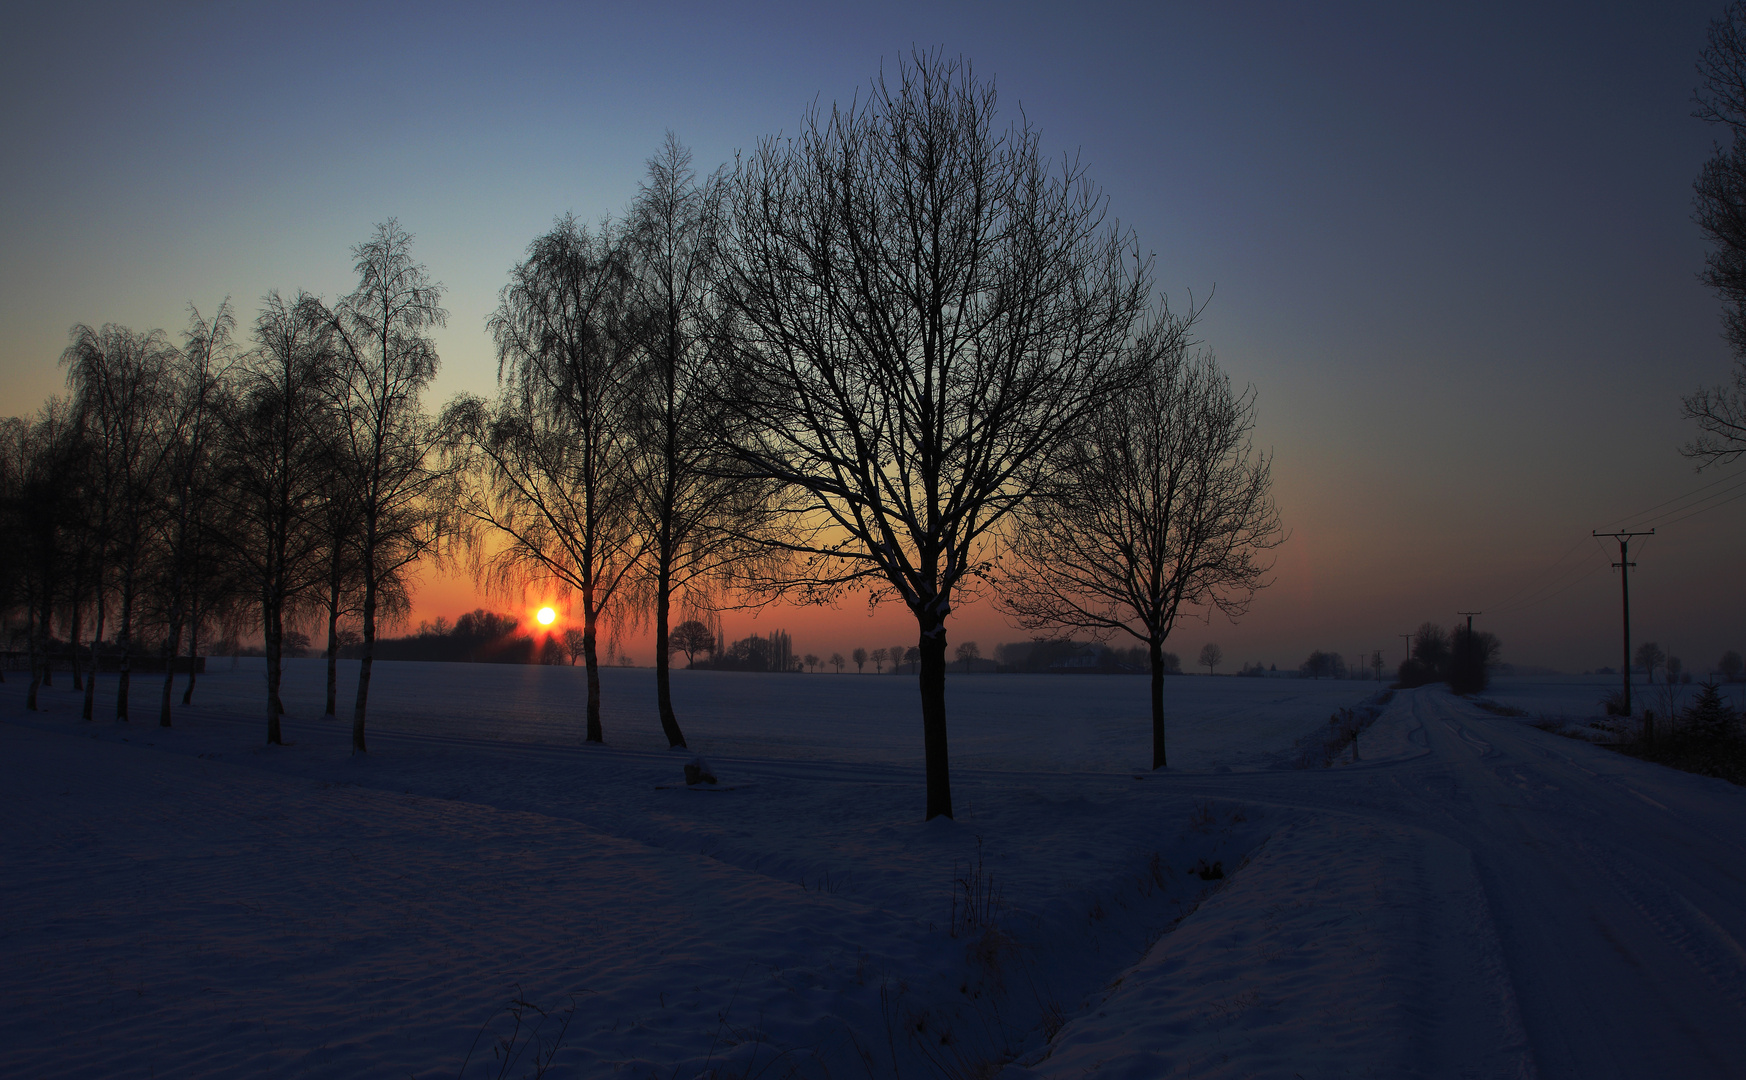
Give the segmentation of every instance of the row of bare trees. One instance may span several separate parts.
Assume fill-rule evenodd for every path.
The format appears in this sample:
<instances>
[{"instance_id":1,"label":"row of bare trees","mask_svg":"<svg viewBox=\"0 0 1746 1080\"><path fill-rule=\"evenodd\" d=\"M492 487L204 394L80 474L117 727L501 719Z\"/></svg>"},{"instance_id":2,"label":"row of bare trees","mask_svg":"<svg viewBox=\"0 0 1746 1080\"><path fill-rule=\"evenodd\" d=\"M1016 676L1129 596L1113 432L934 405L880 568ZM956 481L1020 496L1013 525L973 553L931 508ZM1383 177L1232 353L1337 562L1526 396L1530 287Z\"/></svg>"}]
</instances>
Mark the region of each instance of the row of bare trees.
<instances>
[{"instance_id":1,"label":"row of bare trees","mask_svg":"<svg viewBox=\"0 0 1746 1080\"><path fill-rule=\"evenodd\" d=\"M328 715L335 714L339 620L354 616L362 625L363 665L352 712L354 747L364 750L371 657L378 619L404 610L406 569L432 548L442 531L430 451L437 431L419 401L438 364L427 330L444 319L439 288L410 254L411 237L392 220L353 250L359 286L330 307L312 294L264 297L247 342L237 341L235 316L227 300L209 319L195 310L179 345L160 332L139 333L121 326L75 327L63 360L70 392L29 419L8 419L0 462L0 523L7 541L30 552L6 573L0 607L23 614L31 662L30 708L50 670L44 656L57 627L67 630L89 720L106 635L118 662L116 718L129 717L132 665L146 639L160 656L197 655L202 630L218 625L237 635L252 621L265 642L267 741L280 743L282 657L287 621L324 608L328 630ZM167 662L158 720L170 725L174 664ZM78 667L82 648L92 663L88 677ZM193 700L192 671L183 703Z\"/></svg>"},{"instance_id":2,"label":"row of bare trees","mask_svg":"<svg viewBox=\"0 0 1746 1080\"><path fill-rule=\"evenodd\" d=\"M513 269L488 326L500 363L495 397L458 397L431 423L417 405L437 363L425 332L442 321L441 292L406 255L406 237L392 223L358 251L359 289L331 311L313 297L269 298L235 373L218 377L215 463L224 475L231 551L256 590L269 656L269 725L277 725L277 656L285 610L307 591L325 587L331 640L349 582L357 582L365 651L353 732L360 751L375 611L446 531L489 584L510 588L540 579L570 594L580 612L588 676L587 739L602 740L596 642L602 627L653 614L660 722L672 746L685 745L669 693L670 609L704 609L712 595L829 603L850 592L901 600L916 620L917 642L896 652L918 668L928 817L952 814L945 695L948 618L962 598L986 587L1021 625L1129 635L1151 656L1154 766L1165 765L1162 645L1183 612L1240 614L1266 575L1265 552L1279 540L1266 457L1251 449L1254 393L1236 389L1192 338L1193 317L1154 306L1150 262L1075 161L1051 161L1029 124L997 126L995 91L959 60L918 53L848 106L812 110L792 137L766 139L728 171L699 178L671 136L626 213L592 228L563 216ZM119 539L104 550L105 596L125 594L129 551ZM102 530L121 537L128 505L106 500Z\"/></svg>"}]
</instances>

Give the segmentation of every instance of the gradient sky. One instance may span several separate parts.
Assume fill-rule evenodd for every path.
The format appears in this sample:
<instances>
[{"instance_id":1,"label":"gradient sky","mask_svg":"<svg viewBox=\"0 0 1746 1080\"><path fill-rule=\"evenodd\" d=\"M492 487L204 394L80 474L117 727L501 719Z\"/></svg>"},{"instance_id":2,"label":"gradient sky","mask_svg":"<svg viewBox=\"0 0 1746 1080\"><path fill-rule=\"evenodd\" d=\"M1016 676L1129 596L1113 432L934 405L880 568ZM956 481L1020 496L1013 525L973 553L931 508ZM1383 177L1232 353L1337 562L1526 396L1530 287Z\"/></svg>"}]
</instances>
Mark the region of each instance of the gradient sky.
<instances>
[{"instance_id":1,"label":"gradient sky","mask_svg":"<svg viewBox=\"0 0 1746 1080\"><path fill-rule=\"evenodd\" d=\"M1689 116L1695 60L1720 2L1619 5L1001 5L165 4L12 6L0 57L0 414L27 414L63 385L57 359L75 322L182 329L190 301L209 311L230 294L245 322L266 290L307 288L331 298L350 289L350 247L391 215L416 235L415 253L450 290L433 409L457 391L491 392L496 368L483 323L523 247L565 210L589 220L622 209L668 128L709 168L796 124L809 103L847 99L913 45L961 54L998 86L1004 116L1025 112L1054 153L1076 153L1157 262L1157 281L1177 306L1212 295L1200 333L1237 380L1254 384L1289 542L1279 550L1275 579L1240 623L1184 621L1169 646L1187 658L1215 639L1228 659L1294 666L1313 648L1401 656L1401 632L1475 608L1515 662L1578 670L1618 662L1619 581L1589 530L1662 519L1661 534L1633 550L1633 629L1702 671L1726 648L1746 649L1745 499L1677 522L1661 503L1708 485L1729 500L1742 465L1697 472L1677 451L1693 432L1679 417L1681 395L1729 374L1715 300L1696 280L1705 246L1690 218L1690 185L1716 134ZM727 615L730 636L787 626L802 653L915 640L908 614L851 602L839 609ZM426 575L415 619L487 605L465 579ZM1024 639L984 605L967 606L951 628L952 641Z\"/></svg>"}]
</instances>

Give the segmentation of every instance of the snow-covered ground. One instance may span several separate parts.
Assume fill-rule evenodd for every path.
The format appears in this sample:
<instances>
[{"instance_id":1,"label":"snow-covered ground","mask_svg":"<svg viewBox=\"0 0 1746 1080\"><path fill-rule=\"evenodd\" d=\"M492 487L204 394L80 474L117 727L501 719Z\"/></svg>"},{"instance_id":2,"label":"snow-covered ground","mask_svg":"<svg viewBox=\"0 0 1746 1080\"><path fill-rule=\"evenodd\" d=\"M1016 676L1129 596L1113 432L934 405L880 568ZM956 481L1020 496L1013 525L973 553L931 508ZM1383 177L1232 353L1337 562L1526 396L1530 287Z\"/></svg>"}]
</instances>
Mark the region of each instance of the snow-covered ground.
<instances>
[{"instance_id":1,"label":"snow-covered ground","mask_svg":"<svg viewBox=\"0 0 1746 1080\"><path fill-rule=\"evenodd\" d=\"M580 746L581 673L562 668L378 664L369 756L349 756L347 723L320 719L321 664L292 665L286 747L263 747L258 661L204 677L197 704L161 730L148 692L132 725L79 722L75 694L57 685L40 714L24 713L16 678L0 695L0 1075L452 1076L465 1076L533 1075L540 1047L557 1049L550 1076L696 1077L1727 1076L1746 1058L1746 793L1719 781L1670 772L1481 712L1435 687L1398 695L1361 740L1360 761L1321 771L1282 769L1296 739L1375 690L1374 683L1188 678L1170 680L1172 770L1150 773L1143 678L956 676L949 680L956 821L921 822L920 729L911 677L676 674L681 721L722 782L689 790L654 721L650 671L606 672L606 747ZM507 1039L524 1054L501 1073L493 1041Z\"/></svg>"},{"instance_id":2,"label":"snow-covered ground","mask_svg":"<svg viewBox=\"0 0 1746 1080\"><path fill-rule=\"evenodd\" d=\"M1567 675L1495 678L1480 697L1522 709L1538 717L1578 719L1601 716L1604 711L1603 698L1622 690L1622 676L1615 675ZM1633 711L1647 707L1665 714L1669 704L1675 712L1689 704L1701 688L1696 681L1669 685L1659 674L1653 683L1647 682L1642 674L1632 677ZM1746 709L1746 683L1722 684L1721 693L1737 709Z\"/></svg>"}]
</instances>

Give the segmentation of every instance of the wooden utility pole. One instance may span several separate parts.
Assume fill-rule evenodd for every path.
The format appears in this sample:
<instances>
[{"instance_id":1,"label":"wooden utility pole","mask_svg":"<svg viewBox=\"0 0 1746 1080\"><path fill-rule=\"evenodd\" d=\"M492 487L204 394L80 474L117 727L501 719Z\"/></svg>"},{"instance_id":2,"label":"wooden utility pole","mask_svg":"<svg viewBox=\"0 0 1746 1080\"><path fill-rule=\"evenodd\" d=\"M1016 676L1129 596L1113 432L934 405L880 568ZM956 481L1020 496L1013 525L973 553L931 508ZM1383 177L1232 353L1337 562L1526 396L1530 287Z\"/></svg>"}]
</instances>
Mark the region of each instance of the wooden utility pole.
<instances>
[{"instance_id":1,"label":"wooden utility pole","mask_svg":"<svg viewBox=\"0 0 1746 1080\"><path fill-rule=\"evenodd\" d=\"M1620 561L1611 565L1621 569L1622 606L1623 618L1623 679L1622 684L1624 712L1627 718L1632 714L1631 695L1631 659L1628 575L1629 569L1637 565L1628 559L1628 544L1631 537L1654 535L1654 529L1643 532L1629 532L1601 533L1593 530L1590 534L1598 538L1604 535L1616 539L1620 546ZM1645 725L1645 740L1652 739L1652 729Z\"/></svg>"},{"instance_id":2,"label":"wooden utility pole","mask_svg":"<svg viewBox=\"0 0 1746 1080\"><path fill-rule=\"evenodd\" d=\"M1472 620L1474 616L1483 614L1483 612L1475 611L1468 612L1466 611L1457 611L1457 616L1466 616L1466 630L1471 636L1472 630Z\"/></svg>"}]
</instances>

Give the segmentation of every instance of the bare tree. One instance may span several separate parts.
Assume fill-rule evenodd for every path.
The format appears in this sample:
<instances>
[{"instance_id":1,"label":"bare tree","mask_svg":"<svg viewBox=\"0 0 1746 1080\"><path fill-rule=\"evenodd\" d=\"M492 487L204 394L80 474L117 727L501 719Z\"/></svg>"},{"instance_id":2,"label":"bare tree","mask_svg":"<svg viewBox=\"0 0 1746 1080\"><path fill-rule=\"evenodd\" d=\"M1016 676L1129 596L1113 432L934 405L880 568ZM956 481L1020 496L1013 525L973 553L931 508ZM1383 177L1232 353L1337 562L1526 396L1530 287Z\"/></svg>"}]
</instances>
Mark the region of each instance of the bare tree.
<instances>
[{"instance_id":1,"label":"bare tree","mask_svg":"<svg viewBox=\"0 0 1746 1080\"><path fill-rule=\"evenodd\" d=\"M323 572L323 539L316 518L328 482L334 423L329 407L337 377L332 315L316 298L301 293L289 303L276 292L266 295L254 323L255 346L235 368L219 415L222 421L221 488L226 502L222 534L226 547L256 596L266 655L267 743L282 743L280 719L285 710L280 694L287 617L294 617Z\"/></svg>"},{"instance_id":2,"label":"bare tree","mask_svg":"<svg viewBox=\"0 0 1746 1080\"><path fill-rule=\"evenodd\" d=\"M1218 664L1222 662L1223 656L1222 648L1215 643L1208 642L1204 645L1199 655L1199 664L1209 667L1209 676L1214 674Z\"/></svg>"},{"instance_id":3,"label":"bare tree","mask_svg":"<svg viewBox=\"0 0 1746 1080\"><path fill-rule=\"evenodd\" d=\"M488 580L504 590L532 578L552 580L581 598L587 680L587 741L601 742L598 636L602 614L611 611L643 554L637 534L631 456L635 446L626 421L632 360L614 323L622 314L627 276L606 232L591 234L568 215L530 245L527 258L515 267L489 324L499 355L500 392L494 404L462 396L445 409L444 424L466 480L457 499L461 513L499 538L494 548L473 547Z\"/></svg>"},{"instance_id":4,"label":"bare tree","mask_svg":"<svg viewBox=\"0 0 1746 1080\"><path fill-rule=\"evenodd\" d=\"M1683 415L1697 424L1699 435L1681 451L1703 465L1735 460L1746 451L1746 3L1736 0L1709 27L1707 44L1699 60L1700 85L1694 95L1694 116L1727 130L1729 144L1717 143L1694 184L1694 217L1711 244L1701 279L1714 290L1724 303L1724 334L1737 356L1730 385L1701 388L1683 399Z\"/></svg>"},{"instance_id":5,"label":"bare tree","mask_svg":"<svg viewBox=\"0 0 1746 1080\"><path fill-rule=\"evenodd\" d=\"M1187 334L1191 319L1165 315L1156 319L1132 348L1141 371L1124 394L1108 399L1057 457L1058 468L1048 489L1016 516L999 605L1027 629L1077 628L1102 636L1125 633L1147 646L1150 663L1154 769L1167 766L1163 694L1165 663L1163 646L1184 609L1238 618L1270 568L1261 556L1280 541L1279 522L1270 492L1270 461L1252 448L1254 391L1235 392L1209 353L1191 354Z\"/></svg>"},{"instance_id":6,"label":"bare tree","mask_svg":"<svg viewBox=\"0 0 1746 1080\"><path fill-rule=\"evenodd\" d=\"M955 653L956 659L963 663L966 674L970 672L974 661L980 657L980 650L978 644L973 641L967 641L959 644L956 648Z\"/></svg>"},{"instance_id":7,"label":"bare tree","mask_svg":"<svg viewBox=\"0 0 1746 1080\"><path fill-rule=\"evenodd\" d=\"M1724 681L1730 683L1740 681L1743 673L1746 673L1746 663L1738 652L1733 650L1726 650L1718 662L1717 669L1722 676Z\"/></svg>"},{"instance_id":8,"label":"bare tree","mask_svg":"<svg viewBox=\"0 0 1746 1080\"><path fill-rule=\"evenodd\" d=\"M857 647L851 652L850 657L856 665L858 674L862 672L865 664L869 660L870 655L864 647ZM878 650L879 657L882 658L884 650Z\"/></svg>"},{"instance_id":9,"label":"bare tree","mask_svg":"<svg viewBox=\"0 0 1746 1080\"><path fill-rule=\"evenodd\" d=\"M10 602L23 611L29 672L25 706L34 712L39 706L39 694L52 661L46 650L52 631L55 603L72 586L73 554L84 541L84 520L93 508L82 500L79 483L89 451L75 409L65 400L53 399L32 419L8 418L0 430L0 487L5 567Z\"/></svg>"},{"instance_id":10,"label":"bare tree","mask_svg":"<svg viewBox=\"0 0 1746 1080\"><path fill-rule=\"evenodd\" d=\"M107 564L120 609L116 637L119 660L116 719L128 720L132 649L148 560L163 508L162 488L176 440L171 428L171 402L177 353L160 331L139 333L109 323L99 330L86 326L73 327L73 341L61 356L99 471L105 553L99 562L98 639L103 632L102 567Z\"/></svg>"},{"instance_id":11,"label":"bare tree","mask_svg":"<svg viewBox=\"0 0 1746 1080\"><path fill-rule=\"evenodd\" d=\"M878 674L882 673L884 665L889 655L888 650L883 648L874 649L870 654L870 658L875 666L875 673ZM898 654L901 655L901 649Z\"/></svg>"},{"instance_id":12,"label":"bare tree","mask_svg":"<svg viewBox=\"0 0 1746 1080\"><path fill-rule=\"evenodd\" d=\"M1147 286L1131 240L1105 224L1103 201L1072 162L1054 170L1027 124L995 131L995 92L959 61L918 54L900 62L895 87L880 77L864 102L808 114L796 138L765 140L734 176L735 261L726 292L742 345L729 378L742 403L727 436L740 467L750 476L778 481L796 493L805 529L786 543L796 561L767 587L822 601L855 586L901 599L918 621L927 818L952 813L945 700L946 626L955 598L983 569L989 531L1037 486L1053 449L1111 388L1118 349L1144 302Z\"/></svg>"},{"instance_id":13,"label":"bare tree","mask_svg":"<svg viewBox=\"0 0 1746 1080\"><path fill-rule=\"evenodd\" d=\"M810 673L815 672L819 662L819 657L814 654L804 654L803 661Z\"/></svg>"},{"instance_id":14,"label":"bare tree","mask_svg":"<svg viewBox=\"0 0 1746 1080\"><path fill-rule=\"evenodd\" d=\"M221 303L210 322L191 307L189 326L174 366L170 403L168 462L165 471L165 513L162 518L160 589L166 626L165 677L160 698L159 725L172 726L171 697L183 632L198 615L196 588L203 572L198 562L211 555L208 539L217 498L214 453L220 425L216 412L221 382L234 358L231 338L235 323L228 298Z\"/></svg>"},{"instance_id":15,"label":"bare tree","mask_svg":"<svg viewBox=\"0 0 1746 1080\"><path fill-rule=\"evenodd\" d=\"M1661 666L1666 657L1666 653L1654 642L1643 642L1637 649L1635 657L1635 664L1644 669L1649 683L1653 685L1655 671L1657 667Z\"/></svg>"},{"instance_id":16,"label":"bare tree","mask_svg":"<svg viewBox=\"0 0 1746 1080\"><path fill-rule=\"evenodd\" d=\"M828 661L833 666L836 668L836 673L840 675L845 664L843 656L839 653L832 653Z\"/></svg>"},{"instance_id":17,"label":"bare tree","mask_svg":"<svg viewBox=\"0 0 1746 1080\"><path fill-rule=\"evenodd\" d=\"M672 748L686 745L671 701L669 622L674 597L708 588L727 566L745 555L744 538L756 532L763 500L713 463L722 397L712 390L712 352L717 346L720 317L717 288L724 258L721 173L698 180L691 166L691 155L670 132L661 150L651 161L621 233L628 276L628 312L622 323L638 367L629 404L635 436L631 458L641 530L647 541L647 592L654 615L657 705L662 728Z\"/></svg>"},{"instance_id":18,"label":"bare tree","mask_svg":"<svg viewBox=\"0 0 1746 1080\"><path fill-rule=\"evenodd\" d=\"M441 501L429 498L442 477L431 465L437 430L421 409L421 393L435 375L439 360L428 330L446 324L447 313L441 306L443 289L410 254L412 237L392 218L353 250L358 287L335 307L334 340L341 363L339 444L354 490L359 566L363 587L361 610L362 652L352 724L353 752L366 752L365 728L379 607L384 592L404 590L404 570L435 547Z\"/></svg>"}]
</instances>

